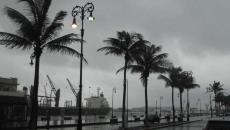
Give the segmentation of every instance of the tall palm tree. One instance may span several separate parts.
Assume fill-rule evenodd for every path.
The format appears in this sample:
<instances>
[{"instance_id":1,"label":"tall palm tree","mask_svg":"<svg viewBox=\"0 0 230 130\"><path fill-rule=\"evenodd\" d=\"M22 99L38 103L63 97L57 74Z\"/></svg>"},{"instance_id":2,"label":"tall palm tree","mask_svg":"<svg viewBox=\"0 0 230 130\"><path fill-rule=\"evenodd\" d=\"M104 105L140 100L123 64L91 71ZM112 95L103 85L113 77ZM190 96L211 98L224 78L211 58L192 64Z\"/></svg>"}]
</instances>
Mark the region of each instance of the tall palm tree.
<instances>
[{"instance_id":1,"label":"tall palm tree","mask_svg":"<svg viewBox=\"0 0 230 130\"><path fill-rule=\"evenodd\" d=\"M182 71L181 67L172 67L167 71L168 73L168 77L164 75L162 75L162 74L158 76L158 79L160 79L164 81L165 81L165 86L168 87L170 86L172 89L172 106L173 118L173 122L175 122L175 114L174 99L174 90L175 86L178 86L179 79L179 75Z\"/></svg>"},{"instance_id":2,"label":"tall palm tree","mask_svg":"<svg viewBox=\"0 0 230 130\"><path fill-rule=\"evenodd\" d=\"M131 73L140 73L140 78L142 82L145 89L145 116L147 122L148 120L148 94L147 96L148 81L149 75L152 73L165 73L169 65L169 63L166 59L168 55L167 53L161 53L162 48L159 46L152 45L150 46L146 46L143 48L143 52L140 57L136 59L136 64L128 65L127 68L131 70ZM116 72L120 72L122 70L124 70L124 67L120 69Z\"/></svg>"},{"instance_id":3,"label":"tall palm tree","mask_svg":"<svg viewBox=\"0 0 230 130\"><path fill-rule=\"evenodd\" d=\"M122 128L126 127L125 126L124 120L125 118L125 108L126 90L126 69L128 65L129 64L134 61L139 56L141 47L148 43L148 41L144 40L142 35L138 33L131 33L124 31L119 31L121 32L117 32L117 37L115 38L109 38L103 41L108 45L97 50L99 51L103 51L107 52L105 53L106 55L110 54L118 56L124 56L125 63L124 66L124 71L123 90L123 95L122 112Z\"/></svg>"},{"instance_id":4,"label":"tall palm tree","mask_svg":"<svg viewBox=\"0 0 230 130\"><path fill-rule=\"evenodd\" d=\"M222 84L219 82L214 81L213 84L209 84L210 87L212 92L214 93L215 109L216 113L217 116L217 104L216 106L217 101L216 103L217 94L223 90L223 84Z\"/></svg>"},{"instance_id":5,"label":"tall palm tree","mask_svg":"<svg viewBox=\"0 0 230 130\"><path fill-rule=\"evenodd\" d=\"M5 46L11 49L15 48L25 50L33 49L33 52L31 56L31 61L35 59L35 69L34 80L32 100L31 109L30 126L32 130L35 130L37 126L37 119L38 103L37 96L38 98L39 76L39 72L40 58L43 51L45 49L50 52L59 52L65 54L73 55L78 57L81 55L76 51L68 46L74 42L79 41L77 34L67 34L61 37L57 37L63 26L63 20L67 14L65 11L59 11L51 22L48 17L48 13L52 0L18 0L19 2L23 2L26 6L26 15L19 11L9 7L5 7L5 13L18 27L17 33L15 34L4 32L0 32L0 44Z\"/></svg>"},{"instance_id":6,"label":"tall palm tree","mask_svg":"<svg viewBox=\"0 0 230 130\"><path fill-rule=\"evenodd\" d=\"M183 78L183 82L182 80L184 88L187 90L187 121L189 121L189 104L190 106L189 101L189 91L190 89L194 89L198 87L200 87L200 85L195 83L195 80L193 76L192 77L192 72L190 71L184 71L183 73L184 77Z\"/></svg>"}]
</instances>

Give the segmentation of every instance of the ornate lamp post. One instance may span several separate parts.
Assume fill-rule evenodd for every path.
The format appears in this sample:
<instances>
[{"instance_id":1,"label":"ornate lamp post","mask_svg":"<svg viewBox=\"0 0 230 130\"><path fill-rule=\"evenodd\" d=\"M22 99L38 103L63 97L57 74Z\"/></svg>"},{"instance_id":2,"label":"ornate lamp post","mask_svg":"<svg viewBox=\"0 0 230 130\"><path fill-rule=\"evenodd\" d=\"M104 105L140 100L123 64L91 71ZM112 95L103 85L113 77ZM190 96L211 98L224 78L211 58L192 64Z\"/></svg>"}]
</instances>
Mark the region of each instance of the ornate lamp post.
<instances>
[{"instance_id":1,"label":"ornate lamp post","mask_svg":"<svg viewBox=\"0 0 230 130\"><path fill-rule=\"evenodd\" d=\"M94 12L94 7L93 3L88 3L90 2L87 3L83 6L79 6L77 5L73 8L72 13L73 19L72 28L77 28L78 26L76 20L76 16L78 16L79 14L81 21L81 46L80 63L80 75L79 92L79 100L78 104L79 108L78 115L78 123L77 128L78 130L82 130L82 114L81 110L82 94L82 70L83 54L83 45L84 29L84 22L85 14L88 13L90 14L88 18L89 21L93 21L95 19L92 14L93 10Z\"/></svg>"}]
</instances>

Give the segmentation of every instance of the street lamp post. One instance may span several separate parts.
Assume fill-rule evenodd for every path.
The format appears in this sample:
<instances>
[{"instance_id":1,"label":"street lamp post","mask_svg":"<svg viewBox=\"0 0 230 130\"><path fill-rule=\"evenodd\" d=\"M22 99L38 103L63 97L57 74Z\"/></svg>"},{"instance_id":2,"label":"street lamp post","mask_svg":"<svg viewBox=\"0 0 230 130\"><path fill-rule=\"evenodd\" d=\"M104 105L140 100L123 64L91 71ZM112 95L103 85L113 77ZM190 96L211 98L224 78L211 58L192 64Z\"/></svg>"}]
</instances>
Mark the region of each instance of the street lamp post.
<instances>
[{"instance_id":1,"label":"street lamp post","mask_svg":"<svg viewBox=\"0 0 230 130\"><path fill-rule=\"evenodd\" d=\"M78 130L82 130L82 114L81 110L82 94L82 70L83 54L83 45L84 29L84 23L85 13L90 13L89 17L88 18L89 21L93 21L94 19L94 17L92 15L93 9L94 11L94 7L93 3L88 3L90 2L86 3L84 6L80 6L76 5L73 9L72 11L73 21L72 26L73 28L77 28L76 17L77 16L79 15L81 20L81 44L80 61L80 75L79 92L79 100L78 104L79 108L78 115L78 123L77 128Z\"/></svg>"}]
</instances>

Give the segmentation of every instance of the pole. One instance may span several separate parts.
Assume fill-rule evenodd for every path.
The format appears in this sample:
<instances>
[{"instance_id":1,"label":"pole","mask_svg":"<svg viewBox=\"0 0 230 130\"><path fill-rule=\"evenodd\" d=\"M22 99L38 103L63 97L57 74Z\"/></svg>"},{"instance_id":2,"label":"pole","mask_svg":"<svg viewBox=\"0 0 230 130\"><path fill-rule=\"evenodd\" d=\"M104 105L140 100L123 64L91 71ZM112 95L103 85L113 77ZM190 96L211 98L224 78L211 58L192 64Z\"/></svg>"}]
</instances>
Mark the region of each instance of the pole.
<instances>
[{"instance_id":1,"label":"pole","mask_svg":"<svg viewBox=\"0 0 230 130\"><path fill-rule=\"evenodd\" d=\"M156 114L157 112L157 99L156 101Z\"/></svg>"},{"instance_id":2,"label":"pole","mask_svg":"<svg viewBox=\"0 0 230 130\"><path fill-rule=\"evenodd\" d=\"M200 101L200 117L201 115L201 99Z\"/></svg>"},{"instance_id":3,"label":"pole","mask_svg":"<svg viewBox=\"0 0 230 130\"><path fill-rule=\"evenodd\" d=\"M212 107L211 94L210 92L210 107L211 115L211 119L213 116Z\"/></svg>"},{"instance_id":4,"label":"pole","mask_svg":"<svg viewBox=\"0 0 230 130\"><path fill-rule=\"evenodd\" d=\"M81 107L82 95L82 70L83 54L83 45L84 29L84 10L85 9L81 8L81 25L82 23L81 30L81 45L80 60L80 79L79 90L79 94L78 107L79 105L78 109L79 107L78 116L79 116L78 120L78 124L77 128L78 130L82 130L82 111L81 109L82 105Z\"/></svg>"},{"instance_id":5,"label":"pole","mask_svg":"<svg viewBox=\"0 0 230 130\"><path fill-rule=\"evenodd\" d=\"M163 100L163 96L160 96L160 114L159 114L161 118L161 100Z\"/></svg>"},{"instance_id":6,"label":"pole","mask_svg":"<svg viewBox=\"0 0 230 130\"><path fill-rule=\"evenodd\" d=\"M114 91L114 87L112 90L112 114L111 118L113 118L113 101Z\"/></svg>"},{"instance_id":7,"label":"pole","mask_svg":"<svg viewBox=\"0 0 230 130\"><path fill-rule=\"evenodd\" d=\"M159 110L159 114L161 117L161 96L160 98L160 104L159 108L160 106Z\"/></svg>"},{"instance_id":8,"label":"pole","mask_svg":"<svg viewBox=\"0 0 230 130\"><path fill-rule=\"evenodd\" d=\"M189 109L190 106L188 105L190 105L189 100L189 94L188 93L189 89L187 89L187 121L191 120L189 118L190 114L189 113L190 109L189 111L190 107Z\"/></svg>"},{"instance_id":9,"label":"pole","mask_svg":"<svg viewBox=\"0 0 230 130\"><path fill-rule=\"evenodd\" d=\"M90 96L90 92L91 86L89 86L89 99L91 95Z\"/></svg>"},{"instance_id":10,"label":"pole","mask_svg":"<svg viewBox=\"0 0 230 130\"><path fill-rule=\"evenodd\" d=\"M80 58L80 75L79 88L79 92L77 97L78 101L78 117L77 130L82 130L82 73L83 69L82 71L83 57L83 50L84 28L84 21L85 13L90 13L90 17L87 17L91 19L87 19L91 21L94 19L92 15L93 9L94 11L94 7L93 3L89 2L84 5L85 6L80 6L76 5L73 9L72 11L73 21L72 27L75 28L77 27L76 22L75 16L80 15L81 23L81 37L80 41L81 45ZM73 26L74 25L76 26Z\"/></svg>"},{"instance_id":11,"label":"pole","mask_svg":"<svg viewBox=\"0 0 230 130\"><path fill-rule=\"evenodd\" d=\"M127 123L126 127L128 127L128 79L125 81L127 81L126 85L127 83L126 87L127 85L127 113L126 111L127 115L127 122L125 123Z\"/></svg>"}]
</instances>

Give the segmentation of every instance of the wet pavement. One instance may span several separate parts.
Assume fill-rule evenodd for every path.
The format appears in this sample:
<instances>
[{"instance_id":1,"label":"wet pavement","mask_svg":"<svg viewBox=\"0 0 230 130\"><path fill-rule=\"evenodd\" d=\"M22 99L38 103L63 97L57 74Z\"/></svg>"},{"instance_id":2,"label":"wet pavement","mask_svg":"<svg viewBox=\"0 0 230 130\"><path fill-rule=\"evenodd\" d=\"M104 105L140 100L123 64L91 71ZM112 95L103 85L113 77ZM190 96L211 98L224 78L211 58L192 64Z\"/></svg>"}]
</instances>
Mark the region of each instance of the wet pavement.
<instances>
[{"instance_id":1,"label":"wet pavement","mask_svg":"<svg viewBox=\"0 0 230 130\"><path fill-rule=\"evenodd\" d=\"M191 118L191 121L202 119L205 121L202 121L186 124L178 126L172 127L162 128L159 130L202 130L202 128L204 128L206 124L206 122L210 117L205 116L203 117L195 117ZM107 125L88 126L84 126L83 129L84 130L118 130L118 128L119 128L121 124L109 124ZM49 130L77 130L76 127L67 127L69 128L65 127L67 128L54 128ZM129 123L129 127L136 126L143 126L143 122L131 122L133 123ZM44 130L46 129L41 129ZM149 128L148 130L150 130Z\"/></svg>"}]
</instances>

